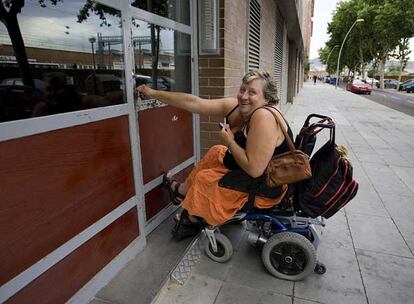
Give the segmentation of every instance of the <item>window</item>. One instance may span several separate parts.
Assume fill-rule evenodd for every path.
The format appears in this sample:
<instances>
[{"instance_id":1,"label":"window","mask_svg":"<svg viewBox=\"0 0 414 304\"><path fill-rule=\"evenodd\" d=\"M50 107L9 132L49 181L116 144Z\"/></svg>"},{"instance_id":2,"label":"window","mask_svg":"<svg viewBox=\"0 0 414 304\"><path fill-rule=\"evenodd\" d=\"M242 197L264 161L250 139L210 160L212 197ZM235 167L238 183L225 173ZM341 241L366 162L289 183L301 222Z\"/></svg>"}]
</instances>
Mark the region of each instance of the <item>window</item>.
<instances>
[{"instance_id":1,"label":"window","mask_svg":"<svg viewBox=\"0 0 414 304\"><path fill-rule=\"evenodd\" d=\"M131 22L134 24L132 34L135 68L135 79L136 85L145 84L158 90L186 92L191 93L192 89L191 82L191 39L190 35L135 19ZM140 110L146 109L154 101L142 102L139 106Z\"/></svg>"},{"instance_id":2,"label":"window","mask_svg":"<svg viewBox=\"0 0 414 304\"><path fill-rule=\"evenodd\" d=\"M276 30L275 43L274 66L275 70L274 71L274 76L277 83L278 95L279 99L281 98L282 80L283 66L284 34L284 20L282 15L277 8L276 17Z\"/></svg>"},{"instance_id":3,"label":"window","mask_svg":"<svg viewBox=\"0 0 414 304\"><path fill-rule=\"evenodd\" d=\"M190 0L154 0L150 1L136 0L131 0L131 6L142 9L160 16L165 17L184 24L190 25Z\"/></svg>"},{"instance_id":4,"label":"window","mask_svg":"<svg viewBox=\"0 0 414 304\"><path fill-rule=\"evenodd\" d=\"M260 33L261 11L261 3L257 0L251 0L249 7L249 22L248 27L249 25L248 36L248 70L257 69L260 67Z\"/></svg>"},{"instance_id":5,"label":"window","mask_svg":"<svg viewBox=\"0 0 414 304\"><path fill-rule=\"evenodd\" d=\"M126 102L126 95L124 91L123 43L120 11L100 4L96 13L89 11L87 15L83 9L86 4L87 0L58 2L55 6L49 2L45 2L45 7L41 6L38 1L25 1L24 6L18 16L18 20L24 47L19 49L19 54L14 53L12 43L5 25L0 22L0 122L22 119L118 104ZM28 60L18 60L25 52ZM80 19L78 15L86 17Z\"/></svg>"}]
</instances>

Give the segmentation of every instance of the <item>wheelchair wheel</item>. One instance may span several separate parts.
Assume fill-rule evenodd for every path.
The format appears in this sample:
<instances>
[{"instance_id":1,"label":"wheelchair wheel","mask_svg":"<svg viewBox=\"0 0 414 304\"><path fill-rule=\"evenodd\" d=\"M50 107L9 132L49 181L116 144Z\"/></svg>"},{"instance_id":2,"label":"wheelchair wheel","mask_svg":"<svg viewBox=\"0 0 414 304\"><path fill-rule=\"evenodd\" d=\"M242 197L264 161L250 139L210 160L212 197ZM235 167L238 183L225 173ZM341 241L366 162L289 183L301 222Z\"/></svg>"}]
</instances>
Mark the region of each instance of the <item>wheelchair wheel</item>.
<instances>
[{"instance_id":1,"label":"wheelchair wheel","mask_svg":"<svg viewBox=\"0 0 414 304\"><path fill-rule=\"evenodd\" d=\"M274 235L267 241L263 248L262 255L262 260L267 270L274 276L281 279L293 281L298 281L304 279L313 272L316 266L316 250L310 241L300 234L291 232L282 232Z\"/></svg>"},{"instance_id":2,"label":"wheelchair wheel","mask_svg":"<svg viewBox=\"0 0 414 304\"><path fill-rule=\"evenodd\" d=\"M326 266L323 263L319 262L317 262L314 270L315 273L321 275L325 273L327 269L326 270Z\"/></svg>"},{"instance_id":3,"label":"wheelchair wheel","mask_svg":"<svg viewBox=\"0 0 414 304\"><path fill-rule=\"evenodd\" d=\"M214 252L212 247L207 237L204 247L205 252L209 258L215 261L220 263L224 263L231 259L231 258L233 254L233 248L231 243L229 239L224 235L218 232L215 236L217 244L217 252Z\"/></svg>"}]
</instances>

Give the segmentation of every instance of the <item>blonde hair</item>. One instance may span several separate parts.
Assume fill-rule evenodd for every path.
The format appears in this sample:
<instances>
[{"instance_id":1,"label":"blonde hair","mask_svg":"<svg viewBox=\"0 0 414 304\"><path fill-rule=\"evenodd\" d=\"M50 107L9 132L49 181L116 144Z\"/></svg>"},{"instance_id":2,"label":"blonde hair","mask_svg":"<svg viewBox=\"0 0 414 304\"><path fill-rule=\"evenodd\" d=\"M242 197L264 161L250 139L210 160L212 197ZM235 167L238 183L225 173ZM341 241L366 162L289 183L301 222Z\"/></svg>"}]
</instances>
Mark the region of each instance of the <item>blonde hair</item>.
<instances>
[{"instance_id":1,"label":"blonde hair","mask_svg":"<svg viewBox=\"0 0 414 304\"><path fill-rule=\"evenodd\" d=\"M242 80L242 82L246 84L249 83L254 80L258 79L262 80L263 86L263 93L266 100L271 104L277 105L279 101L279 99L277 95L277 86L276 81L272 79L272 78L268 72L263 70L251 70L245 74Z\"/></svg>"}]
</instances>

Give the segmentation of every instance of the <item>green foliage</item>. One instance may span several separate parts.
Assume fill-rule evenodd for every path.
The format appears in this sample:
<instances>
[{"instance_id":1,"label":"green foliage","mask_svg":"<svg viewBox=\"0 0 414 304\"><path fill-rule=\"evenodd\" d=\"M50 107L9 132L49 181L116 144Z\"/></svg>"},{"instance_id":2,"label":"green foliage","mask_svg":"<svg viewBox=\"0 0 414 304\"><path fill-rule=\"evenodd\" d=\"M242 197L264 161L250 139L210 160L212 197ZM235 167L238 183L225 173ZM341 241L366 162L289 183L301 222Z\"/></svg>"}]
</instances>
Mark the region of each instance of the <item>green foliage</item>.
<instances>
[{"instance_id":1,"label":"green foliage","mask_svg":"<svg viewBox=\"0 0 414 304\"><path fill-rule=\"evenodd\" d=\"M327 46L318 50L319 58L322 63L326 65L326 70L328 73L333 74L336 70L336 64L339 52L339 46L335 46L331 48Z\"/></svg>"},{"instance_id":2,"label":"green foliage","mask_svg":"<svg viewBox=\"0 0 414 304\"><path fill-rule=\"evenodd\" d=\"M107 17L106 19L106 14L114 15L120 17L120 12L117 10L112 8L95 2L91 0L87 0L83 7L80 10L77 17L78 19L78 23L81 23L86 20L90 17L90 12L94 13L97 17L98 16L101 21L101 22L100 26L104 26L104 25L109 27L113 25L112 24L108 22Z\"/></svg>"},{"instance_id":3,"label":"green foliage","mask_svg":"<svg viewBox=\"0 0 414 304\"><path fill-rule=\"evenodd\" d=\"M399 56L398 59L407 58L408 47L405 42L408 42L408 38L414 37L414 0L352 0L339 2L333 16L332 20L328 25L328 33L331 37L319 54L321 59L325 63L327 49L331 49L334 45L341 44L346 34L354 22L359 18L364 19L364 22L358 23L349 34L341 55L340 70L345 66L352 70L357 70L374 60L384 62L390 56L391 52L399 46L398 50L398 54L393 53L394 57ZM333 54L330 60L333 60Z\"/></svg>"}]
</instances>

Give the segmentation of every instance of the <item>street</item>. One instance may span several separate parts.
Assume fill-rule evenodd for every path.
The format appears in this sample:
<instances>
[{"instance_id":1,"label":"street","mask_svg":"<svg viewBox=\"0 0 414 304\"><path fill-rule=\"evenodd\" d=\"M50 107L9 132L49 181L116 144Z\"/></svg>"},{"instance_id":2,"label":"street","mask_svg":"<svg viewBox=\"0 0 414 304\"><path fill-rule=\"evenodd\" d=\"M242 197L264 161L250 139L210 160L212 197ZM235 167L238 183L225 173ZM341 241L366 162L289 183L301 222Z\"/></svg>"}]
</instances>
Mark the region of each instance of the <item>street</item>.
<instances>
[{"instance_id":1,"label":"street","mask_svg":"<svg viewBox=\"0 0 414 304\"><path fill-rule=\"evenodd\" d=\"M371 100L381 104L409 115L414 117L414 94L405 93L397 92L392 89L382 90L374 89L370 95L366 95L365 97Z\"/></svg>"},{"instance_id":2,"label":"street","mask_svg":"<svg viewBox=\"0 0 414 304\"><path fill-rule=\"evenodd\" d=\"M369 99L380 104L396 110L414 117L414 94L403 92L398 92L393 89L387 89L381 90L374 87L371 95L363 95L359 94L359 95ZM345 85L340 81L339 87L345 90Z\"/></svg>"}]
</instances>

